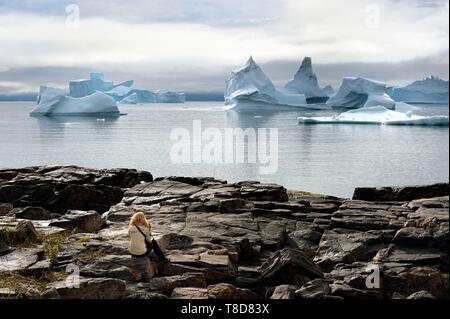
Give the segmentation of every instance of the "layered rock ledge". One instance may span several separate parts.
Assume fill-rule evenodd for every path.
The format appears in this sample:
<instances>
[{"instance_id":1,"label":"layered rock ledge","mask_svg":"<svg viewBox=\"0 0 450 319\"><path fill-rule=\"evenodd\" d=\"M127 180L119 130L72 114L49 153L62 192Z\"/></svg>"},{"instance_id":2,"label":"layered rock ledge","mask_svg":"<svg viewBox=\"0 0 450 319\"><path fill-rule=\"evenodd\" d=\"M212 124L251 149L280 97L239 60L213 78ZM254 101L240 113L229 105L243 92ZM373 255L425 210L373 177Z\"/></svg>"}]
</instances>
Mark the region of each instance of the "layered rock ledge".
<instances>
[{"instance_id":1,"label":"layered rock ledge","mask_svg":"<svg viewBox=\"0 0 450 319\"><path fill-rule=\"evenodd\" d=\"M448 299L449 184L398 188L358 188L353 199L348 199L286 190L283 186L249 181L230 184L225 181L212 178L174 177L154 178L150 173L128 169L96 170L70 166L48 166L0 170L0 298L59 298L204 299L255 299L262 298L285 299ZM127 228L130 217L137 211L143 211L152 223L154 234L171 262L158 270L154 262L146 265L152 279L145 279L136 260L129 257ZM79 274L79 281L72 281Z\"/></svg>"}]
</instances>

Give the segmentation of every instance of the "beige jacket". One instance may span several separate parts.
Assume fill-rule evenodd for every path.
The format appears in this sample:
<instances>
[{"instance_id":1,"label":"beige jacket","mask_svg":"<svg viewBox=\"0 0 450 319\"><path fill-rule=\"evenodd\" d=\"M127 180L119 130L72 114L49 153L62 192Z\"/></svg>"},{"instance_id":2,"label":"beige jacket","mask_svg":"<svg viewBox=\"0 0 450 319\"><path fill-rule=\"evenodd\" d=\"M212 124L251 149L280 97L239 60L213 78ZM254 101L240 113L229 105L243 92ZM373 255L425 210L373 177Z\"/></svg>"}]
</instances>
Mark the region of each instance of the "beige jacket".
<instances>
[{"instance_id":1,"label":"beige jacket","mask_svg":"<svg viewBox=\"0 0 450 319\"><path fill-rule=\"evenodd\" d=\"M140 256L140 255L144 255L147 251L145 243L145 238L137 228L136 226L132 226L129 230L130 241L129 250L130 254ZM150 231L147 227L141 226L139 226L139 229L146 235L146 239L151 242L153 238Z\"/></svg>"}]
</instances>

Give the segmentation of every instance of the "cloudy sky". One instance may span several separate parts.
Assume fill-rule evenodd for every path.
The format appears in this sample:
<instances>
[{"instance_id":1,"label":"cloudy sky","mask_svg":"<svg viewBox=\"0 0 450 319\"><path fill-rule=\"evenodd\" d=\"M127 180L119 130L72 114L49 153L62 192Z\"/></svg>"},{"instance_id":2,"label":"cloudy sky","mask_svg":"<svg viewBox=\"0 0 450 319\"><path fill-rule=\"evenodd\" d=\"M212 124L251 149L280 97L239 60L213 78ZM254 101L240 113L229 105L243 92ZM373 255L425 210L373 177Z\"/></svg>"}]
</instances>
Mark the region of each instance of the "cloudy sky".
<instances>
[{"instance_id":1,"label":"cloudy sky","mask_svg":"<svg viewBox=\"0 0 450 319\"><path fill-rule=\"evenodd\" d=\"M40 83L64 87L70 79L86 77L90 70L103 70L109 79L117 81L135 79L140 88L154 89L166 87L191 92L221 92L230 71L244 63L251 54L276 84L282 85L292 77L304 56L311 56L321 84L338 86L342 76L359 75L385 81L392 85L405 83L432 74L448 79L449 57L449 0L193 0L4 0L0 0L0 94L37 91Z\"/></svg>"}]
</instances>

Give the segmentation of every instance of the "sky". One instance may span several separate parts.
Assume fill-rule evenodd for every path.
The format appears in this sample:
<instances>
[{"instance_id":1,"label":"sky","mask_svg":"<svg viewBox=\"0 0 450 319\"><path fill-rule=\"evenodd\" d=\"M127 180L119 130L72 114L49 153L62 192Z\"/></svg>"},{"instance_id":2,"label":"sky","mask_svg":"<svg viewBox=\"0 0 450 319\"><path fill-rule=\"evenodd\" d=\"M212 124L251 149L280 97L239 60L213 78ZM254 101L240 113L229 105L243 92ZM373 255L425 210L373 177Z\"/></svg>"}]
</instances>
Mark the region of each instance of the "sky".
<instances>
[{"instance_id":1,"label":"sky","mask_svg":"<svg viewBox=\"0 0 450 319\"><path fill-rule=\"evenodd\" d=\"M222 92L230 72L245 63L251 54L277 86L282 86L293 77L304 57L310 55L321 85L330 84L337 88L343 76L363 76L387 82L389 86L405 84L432 74L448 80L449 66L449 0L180 0L21 0L0 0L0 95L38 91L39 85L52 85L66 89L69 80L88 77L90 71L103 71L108 79L118 82L134 78L137 87L150 90L165 88L189 92Z\"/></svg>"}]
</instances>

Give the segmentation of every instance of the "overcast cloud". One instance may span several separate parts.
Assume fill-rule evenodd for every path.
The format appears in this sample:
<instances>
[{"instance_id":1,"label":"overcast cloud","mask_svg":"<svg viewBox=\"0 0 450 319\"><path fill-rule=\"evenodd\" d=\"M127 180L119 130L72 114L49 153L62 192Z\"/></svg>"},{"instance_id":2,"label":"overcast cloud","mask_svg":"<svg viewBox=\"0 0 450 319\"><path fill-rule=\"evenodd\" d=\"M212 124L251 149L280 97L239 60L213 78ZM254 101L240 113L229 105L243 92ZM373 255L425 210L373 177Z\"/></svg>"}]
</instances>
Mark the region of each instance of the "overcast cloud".
<instances>
[{"instance_id":1,"label":"overcast cloud","mask_svg":"<svg viewBox=\"0 0 450 319\"><path fill-rule=\"evenodd\" d=\"M154 89L166 87L189 91L221 91L230 71L245 62L251 53L276 83L282 85L293 76L304 56L312 56L321 83L337 86L342 76L359 75L386 81L391 85L406 83L430 74L448 78L448 0L301 0L152 0L118 1L80 0L76 1L26 0L0 0L0 94L35 91L40 84L49 84L64 87L69 79L85 77L90 70L100 70L107 73L107 77L116 81L134 79L140 87ZM66 5L76 3L80 9L80 28L69 28L66 24Z\"/></svg>"}]
</instances>

